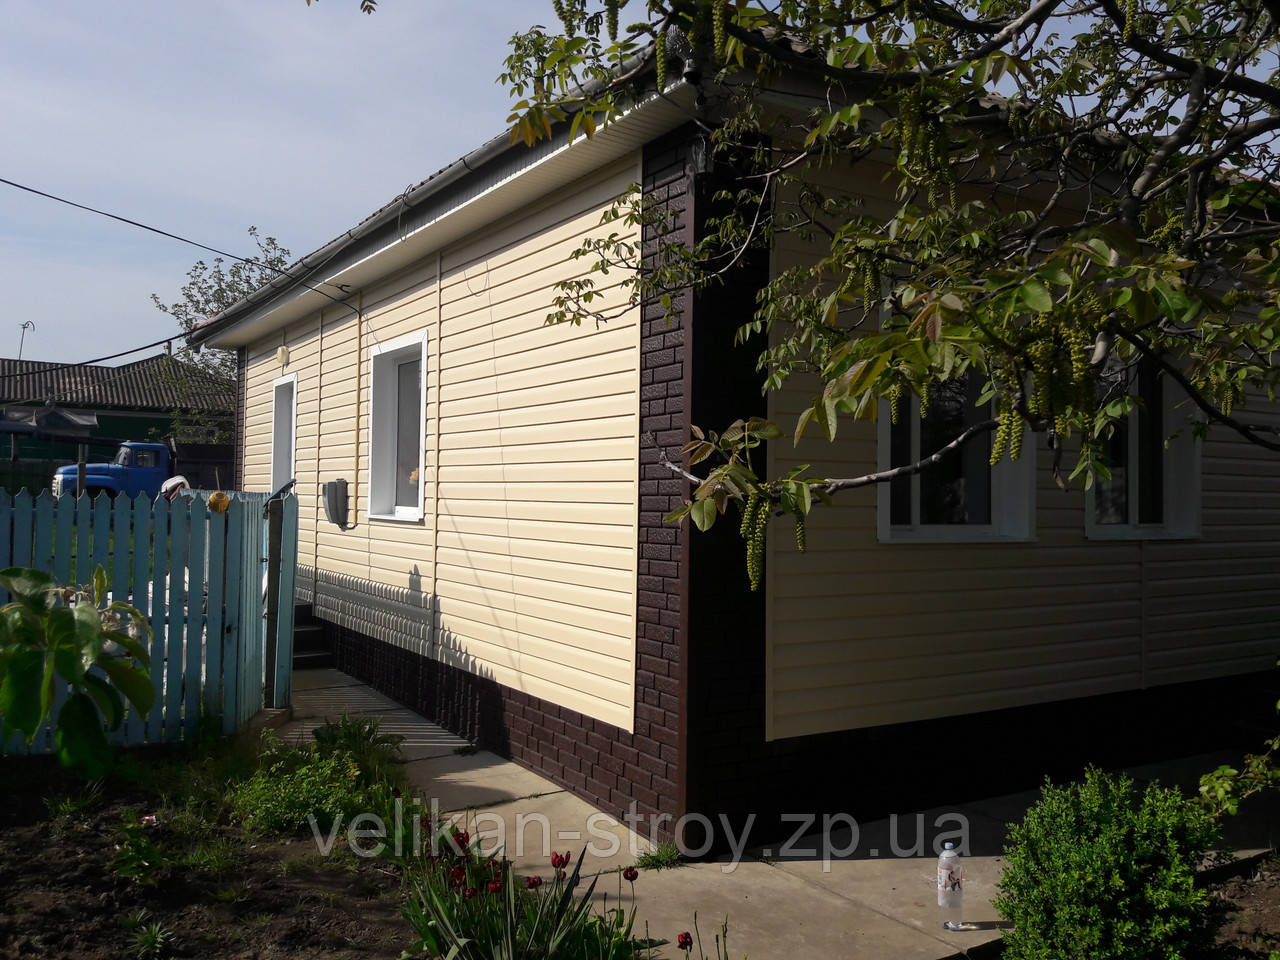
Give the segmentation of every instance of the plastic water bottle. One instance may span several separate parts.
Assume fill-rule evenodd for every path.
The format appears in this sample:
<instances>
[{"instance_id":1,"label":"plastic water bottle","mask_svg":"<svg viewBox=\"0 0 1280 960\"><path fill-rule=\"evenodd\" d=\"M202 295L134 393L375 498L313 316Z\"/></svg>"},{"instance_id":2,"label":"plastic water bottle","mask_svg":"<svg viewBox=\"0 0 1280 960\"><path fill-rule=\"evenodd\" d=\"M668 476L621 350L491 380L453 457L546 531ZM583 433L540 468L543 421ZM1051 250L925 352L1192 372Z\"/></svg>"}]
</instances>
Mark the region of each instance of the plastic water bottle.
<instances>
[{"instance_id":1,"label":"plastic water bottle","mask_svg":"<svg viewBox=\"0 0 1280 960\"><path fill-rule=\"evenodd\" d=\"M961 929L963 889L963 868L960 855L955 849L954 843L946 842L937 864L937 894L938 916L942 926L946 929L955 931Z\"/></svg>"}]
</instances>

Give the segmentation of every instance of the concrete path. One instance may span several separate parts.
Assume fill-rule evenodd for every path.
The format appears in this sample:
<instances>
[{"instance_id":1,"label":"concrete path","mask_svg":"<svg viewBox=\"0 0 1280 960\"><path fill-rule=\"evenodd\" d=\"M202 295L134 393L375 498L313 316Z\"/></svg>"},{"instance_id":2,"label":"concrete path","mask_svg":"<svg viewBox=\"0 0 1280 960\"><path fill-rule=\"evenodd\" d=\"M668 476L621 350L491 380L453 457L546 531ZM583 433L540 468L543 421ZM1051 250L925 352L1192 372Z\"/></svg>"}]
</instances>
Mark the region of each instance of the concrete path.
<instances>
[{"instance_id":1,"label":"concrete path","mask_svg":"<svg viewBox=\"0 0 1280 960\"><path fill-rule=\"evenodd\" d=\"M740 863L701 862L661 871L642 871L634 886L623 881L618 871L651 847L649 841L560 787L513 762L480 750L335 669L294 673L294 720L278 731L285 738L307 738L314 728L345 713L379 718L382 731L400 734L412 795L467 824L486 852L501 846L521 873L551 877L550 852L585 851L582 875L597 877L595 897L602 905L636 906L636 930L673 941L697 922L708 957L723 920L728 919L729 956L763 960L790 960L802 956L936 960L997 955L1001 925L990 902L1001 870L1006 824L1018 820L1038 796L1039 790L861 824L835 822L783 847L751 849ZM944 931L936 915L934 842L950 838L967 840L964 930ZM1197 776L1231 757L1202 756L1130 771L1136 777L1193 785ZM1271 809L1236 827L1232 840L1243 857L1275 843L1270 824L1280 824L1280 811Z\"/></svg>"}]
</instances>

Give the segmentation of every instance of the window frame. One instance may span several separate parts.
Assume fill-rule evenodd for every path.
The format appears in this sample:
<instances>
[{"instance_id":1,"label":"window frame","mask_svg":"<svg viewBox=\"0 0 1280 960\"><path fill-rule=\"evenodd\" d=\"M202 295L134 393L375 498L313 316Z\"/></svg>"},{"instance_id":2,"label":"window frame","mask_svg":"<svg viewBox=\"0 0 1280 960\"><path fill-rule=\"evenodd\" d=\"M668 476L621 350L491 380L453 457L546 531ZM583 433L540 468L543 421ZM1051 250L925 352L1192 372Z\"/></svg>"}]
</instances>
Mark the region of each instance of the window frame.
<instances>
[{"instance_id":1,"label":"window frame","mask_svg":"<svg viewBox=\"0 0 1280 960\"><path fill-rule=\"evenodd\" d=\"M1029 437L1024 433L1024 446L1019 460L1011 461L1007 454L990 470L991 522L984 524L922 524L918 522L920 511L920 473L911 474L911 510L913 522L909 525L891 523L891 482L877 483L877 534L879 543L960 543L1035 542L1035 468L1036 450L1033 435ZM891 425L889 404L882 399L878 412L877 453L878 471L891 469ZM920 422L918 398L913 395L903 415L910 417L912 458L909 462L916 462L925 454L920 451Z\"/></svg>"},{"instance_id":2,"label":"window frame","mask_svg":"<svg viewBox=\"0 0 1280 960\"><path fill-rule=\"evenodd\" d=\"M426 329L373 345L370 351L369 370L370 397L369 428L366 446L369 474L366 513L368 519L394 522L421 523L424 517L426 451L428 348L428 333ZM419 416L418 501L412 507L395 504L395 415L399 409L398 377L394 374L403 361L417 359L420 365ZM391 423L384 422L387 417L393 418Z\"/></svg>"},{"instance_id":3,"label":"window frame","mask_svg":"<svg viewBox=\"0 0 1280 960\"><path fill-rule=\"evenodd\" d=\"M271 450L270 459L270 490L274 492L290 479L296 479L297 453L298 383L298 375L294 373L275 378L272 382ZM290 385L292 414L289 425L290 439L290 465L289 476L280 479L276 474L277 411L280 387Z\"/></svg>"},{"instance_id":4,"label":"window frame","mask_svg":"<svg viewBox=\"0 0 1280 960\"><path fill-rule=\"evenodd\" d=\"M1084 496L1084 530L1086 539L1103 541L1130 540L1193 540L1201 538L1202 492L1202 442L1189 422L1182 426L1175 438L1169 439L1169 426L1184 415L1176 409L1185 396L1171 376L1160 374L1163 429L1158 440L1162 445L1161 467L1163 479L1163 519L1158 523L1143 523L1132 520L1125 523L1099 523L1097 519L1096 484L1091 484ZM1142 459L1139 444L1139 408L1130 412L1127 432L1126 495L1133 514L1137 509Z\"/></svg>"}]
</instances>

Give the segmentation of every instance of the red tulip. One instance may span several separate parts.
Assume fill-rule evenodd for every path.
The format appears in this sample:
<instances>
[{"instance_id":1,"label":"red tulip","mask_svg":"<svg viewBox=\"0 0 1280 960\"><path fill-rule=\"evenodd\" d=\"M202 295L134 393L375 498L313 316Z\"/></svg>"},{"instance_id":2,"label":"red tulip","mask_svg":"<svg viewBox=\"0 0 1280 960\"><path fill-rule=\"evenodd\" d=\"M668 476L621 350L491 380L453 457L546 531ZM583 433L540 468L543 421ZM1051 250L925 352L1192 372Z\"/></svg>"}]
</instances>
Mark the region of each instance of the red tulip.
<instances>
[{"instance_id":1,"label":"red tulip","mask_svg":"<svg viewBox=\"0 0 1280 960\"><path fill-rule=\"evenodd\" d=\"M632 883L638 878L638 870L634 867L626 867L623 872L623 878Z\"/></svg>"},{"instance_id":2,"label":"red tulip","mask_svg":"<svg viewBox=\"0 0 1280 960\"><path fill-rule=\"evenodd\" d=\"M679 934L677 940L677 945L679 949L687 951L692 951L693 939L690 933L686 931Z\"/></svg>"}]
</instances>

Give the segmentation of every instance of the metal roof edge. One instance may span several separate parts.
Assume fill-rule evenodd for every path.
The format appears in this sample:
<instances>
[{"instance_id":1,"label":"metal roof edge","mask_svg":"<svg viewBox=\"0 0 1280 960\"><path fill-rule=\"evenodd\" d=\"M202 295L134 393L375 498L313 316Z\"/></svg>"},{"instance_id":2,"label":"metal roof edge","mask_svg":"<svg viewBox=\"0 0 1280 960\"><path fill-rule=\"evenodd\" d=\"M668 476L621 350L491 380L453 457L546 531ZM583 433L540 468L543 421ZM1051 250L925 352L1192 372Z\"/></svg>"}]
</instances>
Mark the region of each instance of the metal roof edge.
<instances>
[{"instance_id":1,"label":"metal roof edge","mask_svg":"<svg viewBox=\"0 0 1280 960\"><path fill-rule=\"evenodd\" d=\"M388 203L350 229L294 263L282 276L277 276L187 334L192 345L239 346L235 330L252 321L256 327L291 300L310 294L320 308L325 300L345 302L350 293L335 283L347 270L378 258L425 227L466 210L478 196L504 191L528 173L567 154L578 143L607 140L629 121L644 113L691 98L692 90L681 80L659 95L655 93L631 105L620 117L598 130L590 141L580 135L571 143L566 127L549 139L527 146L504 133L458 159ZM469 197L463 185L488 178L492 185ZM397 240L384 235L389 229L402 234ZM417 226L403 224L406 218L421 221ZM316 286L333 288L329 291L315 292ZM273 330L290 321L286 317Z\"/></svg>"}]
</instances>

